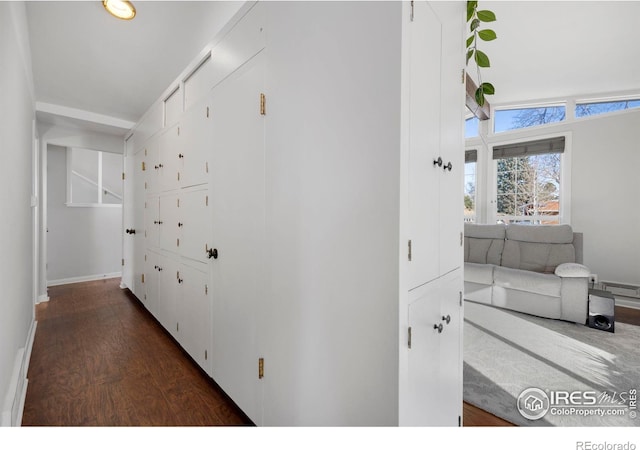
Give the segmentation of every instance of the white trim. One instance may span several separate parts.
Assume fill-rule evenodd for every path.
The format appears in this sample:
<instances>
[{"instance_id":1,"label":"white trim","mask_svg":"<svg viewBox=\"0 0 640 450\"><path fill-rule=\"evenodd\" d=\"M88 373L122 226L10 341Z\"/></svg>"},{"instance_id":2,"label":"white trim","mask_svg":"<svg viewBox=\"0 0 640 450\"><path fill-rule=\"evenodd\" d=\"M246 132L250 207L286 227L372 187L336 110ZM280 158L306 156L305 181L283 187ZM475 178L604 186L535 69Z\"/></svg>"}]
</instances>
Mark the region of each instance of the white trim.
<instances>
[{"instance_id":1,"label":"white trim","mask_svg":"<svg viewBox=\"0 0 640 450\"><path fill-rule=\"evenodd\" d=\"M37 303L49 302L50 298L47 294L42 294L44 295L40 295L37 299Z\"/></svg>"},{"instance_id":2,"label":"white trim","mask_svg":"<svg viewBox=\"0 0 640 450\"><path fill-rule=\"evenodd\" d=\"M102 274L74 277L62 279L55 280L51 280L47 281L47 287L69 284L77 283L81 282L101 280L105 279L109 279L121 277L122 272L113 272L115 273Z\"/></svg>"},{"instance_id":3,"label":"white trim","mask_svg":"<svg viewBox=\"0 0 640 450\"><path fill-rule=\"evenodd\" d=\"M134 122L92 112L64 106L60 105L41 102L35 102L36 111L81 120L128 130L134 127L137 124Z\"/></svg>"},{"instance_id":4,"label":"white trim","mask_svg":"<svg viewBox=\"0 0 640 450\"><path fill-rule=\"evenodd\" d=\"M5 395L0 423L0 426L20 426L22 422L22 418L26 396L28 382L27 375L37 324L36 320L32 320L26 342L24 347L19 349L16 355L8 390Z\"/></svg>"}]
</instances>

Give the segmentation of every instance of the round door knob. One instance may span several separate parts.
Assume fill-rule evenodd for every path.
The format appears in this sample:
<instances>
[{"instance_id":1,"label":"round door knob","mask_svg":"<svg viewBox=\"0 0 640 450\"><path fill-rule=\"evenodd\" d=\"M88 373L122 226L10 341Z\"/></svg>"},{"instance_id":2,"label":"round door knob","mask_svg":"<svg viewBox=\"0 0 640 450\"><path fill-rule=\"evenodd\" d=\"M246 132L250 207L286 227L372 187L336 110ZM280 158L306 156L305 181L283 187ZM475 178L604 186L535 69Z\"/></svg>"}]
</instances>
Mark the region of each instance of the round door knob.
<instances>
[{"instance_id":1,"label":"round door knob","mask_svg":"<svg viewBox=\"0 0 640 450\"><path fill-rule=\"evenodd\" d=\"M180 159L184 158L184 155L180 153L179 152L178 156Z\"/></svg>"},{"instance_id":2,"label":"round door knob","mask_svg":"<svg viewBox=\"0 0 640 450\"><path fill-rule=\"evenodd\" d=\"M211 258L216 259L218 258L218 253L217 249L213 248L214 249L208 249L207 252L208 258L211 259Z\"/></svg>"},{"instance_id":3,"label":"round door knob","mask_svg":"<svg viewBox=\"0 0 640 450\"><path fill-rule=\"evenodd\" d=\"M442 167L443 163L443 161L441 157L439 157L433 161L434 166Z\"/></svg>"},{"instance_id":4,"label":"round door knob","mask_svg":"<svg viewBox=\"0 0 640 450\"><path fill-rule=\"evenodd\" d=\"M441 323L439 324L434 324L434 329L437 329L438 331L438 333L442 333L443 329L443 324Z\"/></svg>"},{"instance_id":5,"label":"round door knob","mask_svg":"<svg viewBox=\"0 0 640 450\"><path fill-rule=\"evenodd\" d=\"M451 319L450 315L446 315L448 316L442 316L442 320L446 322L446 324L449 324L451 320Z\"/></svg>"},{"instance_id":6,"label":"round door knob","mask_svg":"<svg viewBox=\"0 0 640 450\"><path fill-rule=\"evenodd\" d=\"M451 162L447 162L449 163L442 168L445 170L451 171L452 169L452 164Z\"/></svg>"},{"instance_id":7,"label":"round door knob","mask_svg":"<svg viewBox=\"0 0 640 450\"><path fill-rule=\"evenodd\" d=\"M183 225L183 223L179 222L178 223L178 227L182 227Z\"/></svg>"}]
</instances>

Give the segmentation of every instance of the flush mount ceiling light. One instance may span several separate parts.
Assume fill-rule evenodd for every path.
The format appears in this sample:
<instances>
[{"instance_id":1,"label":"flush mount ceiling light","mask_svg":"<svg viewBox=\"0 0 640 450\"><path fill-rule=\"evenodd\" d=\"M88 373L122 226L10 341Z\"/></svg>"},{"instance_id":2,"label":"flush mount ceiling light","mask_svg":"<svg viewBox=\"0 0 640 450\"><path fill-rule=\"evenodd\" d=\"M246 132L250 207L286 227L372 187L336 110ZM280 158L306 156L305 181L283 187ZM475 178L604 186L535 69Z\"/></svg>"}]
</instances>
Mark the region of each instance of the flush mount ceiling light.
<instances>
[{"instance_id":1,"label":"flush mount ceiling light","mask_svg":"<svg viewBox=\"0 0 640 450\"><path fill-rule=\"evenodd\" d=\"M136 9L130 1L116 0L103 0L103 5L106 10L111 14L116 17L120 19L126 20L130 20L134 18L136 14Z\"/></svg>"}]
</instances>

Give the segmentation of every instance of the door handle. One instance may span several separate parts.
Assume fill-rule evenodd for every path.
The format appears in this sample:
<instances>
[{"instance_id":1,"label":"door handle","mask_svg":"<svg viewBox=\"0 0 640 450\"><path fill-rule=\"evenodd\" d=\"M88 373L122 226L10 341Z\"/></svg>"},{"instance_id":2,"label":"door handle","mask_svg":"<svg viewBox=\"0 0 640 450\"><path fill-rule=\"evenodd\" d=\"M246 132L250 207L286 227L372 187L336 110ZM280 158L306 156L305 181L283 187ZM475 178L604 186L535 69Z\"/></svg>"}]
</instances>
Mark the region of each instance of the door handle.
<instances>
[{"instance_id":1,"label":"door handle","mask_svg":"<svg viewBox=\"0 0 640 450\"><path fill-rule=\"evenodd\" d=\"M136 234L136 233L135 229L126 229L126 233L129 234Z\"/></svg>"},{"instance_id":2,"label":"door handle","mask_svg":"<svg viewBox=\"0 0 640 450\"><path fill-rule=\"evenodd\" d=\"M442 333L443 329L443 324L441 323L439 324L434 324L433 328L438 330L438 333Z\"/></svg>"},{"instance_id":3,"label":"door handle","mask_svg":"<svg viewBox=\"0 0 640 450\"><path fill-rule=\"evenodd\" d=\"M442 316L442 320L446 322L446 324L449 324L451 320L451 319L450 315L446 315L448 316Z\"/></svg>"},{"instance_id":4,"label":"door handle","mask_svg":"<svg viewBox=\"0 0 640 450\"><path fill-rule=\"evenodd\" d=\"M217 249L213 248L214 249L208 249L207 252L208 258L211 259L211 258L216 259L218 258L218 253Z\"/></svg>"}]
</instances>

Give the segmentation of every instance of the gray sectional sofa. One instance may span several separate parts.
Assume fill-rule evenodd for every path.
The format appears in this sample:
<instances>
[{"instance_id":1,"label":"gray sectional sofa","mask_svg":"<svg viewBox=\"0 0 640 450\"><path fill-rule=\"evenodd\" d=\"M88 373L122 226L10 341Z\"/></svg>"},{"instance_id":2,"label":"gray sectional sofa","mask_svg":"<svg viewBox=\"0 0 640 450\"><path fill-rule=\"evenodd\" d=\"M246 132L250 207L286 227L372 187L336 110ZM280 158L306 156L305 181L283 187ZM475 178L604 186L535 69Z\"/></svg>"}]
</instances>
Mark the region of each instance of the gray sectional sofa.
<instances>
[{"instance_id":1,"label":"gray sectional sofa","mask_svg":"<svg viewBox=\"0 0 640 450\"><path fill-rule=\"evenodd\" d=\"M559 319L584 324L588 314L588 287L590 270L582 264L582 233L574 233L570 225L533 225L505 224L487 225L465 223L464 256L464 279L465 299L548 318Z\"/></svg>"}]
</instances>

